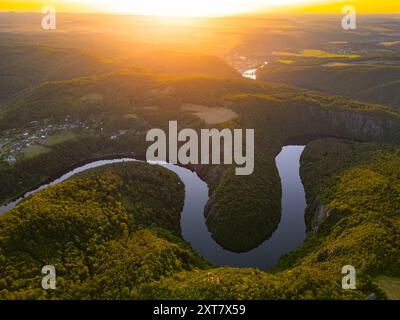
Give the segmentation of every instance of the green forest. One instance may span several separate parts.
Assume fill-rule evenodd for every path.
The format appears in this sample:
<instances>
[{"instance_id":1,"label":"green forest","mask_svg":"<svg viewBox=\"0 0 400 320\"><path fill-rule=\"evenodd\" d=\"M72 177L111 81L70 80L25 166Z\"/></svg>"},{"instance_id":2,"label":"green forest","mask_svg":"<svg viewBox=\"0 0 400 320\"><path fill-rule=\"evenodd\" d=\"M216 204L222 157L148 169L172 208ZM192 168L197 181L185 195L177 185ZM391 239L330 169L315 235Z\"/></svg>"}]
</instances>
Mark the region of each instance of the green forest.
<instances>
[{"instance_id":1,"label":"green forest","mask_svg":"<svg viewBox=\"0 0 400 320\"><path fill-rule=\"evenodd\" d=\"M251 176L236 176L233 165L184 165L202 179L209 187L209 199L204 209L206 227L219 247L234 253L244 253L259 247L275 233L282 218L282 185L275 159L284 146L300 141L306 146L301 158L301 177L307 200L305 215L307 238L300 247L282 256L274 268L267 271L249 268L220 267L199 256L181 234L181 213L185 203L185 186L176 174L159 166L137 161L104 166L81 173L30 196L0 217L0 300L37 299L150 299L359 299L400 299L400 129L398 44L384 45L398 34L396 21L386 18L379 22L387 31L367 29L339 35L333 18L278 21L259 18L277 29L256 26L253 19L210 19L191 26L156 26L146 19L108 17L103 21L80 16L77 29L70 29L74 17L62 17L64 31L51 33L20 32L10 15L0 25L0 78L0 205L4 205L80 166L98 160L128 157L144 161L147 147L146 134L150 129L159 128L168 131L168 121L177 121L179 129L255 129L255 170ZM57 273L57 290L41 290L42 266L55 265ZM349 263L357 269L357 290L342 290L342 267ZM257 80L245 79L240 73L257 68ZM229 120L217 122L220 110L236 115ZM137 33L137 38L123 28L114 28L120 23ZM211 114L211 123L201 115L205 112ZM172 36L169 43L159 33ZM306 31L312 35L306 39L301 35ZM385 42L372 44L378 38Z\"/></svg>"},{"instance_id":2,"label":"green forest","mask_svg":"<svg viewBox=\"0 0 400 320\"><path fill-rule=\"evenodd\" d=\"M374 280L379 276L399 277L400 234L399 203L400 148L394 145L363 143L324 139L309 143L302 158L302 175L308 198L307 221L309 235L303 246L282 258L275 269L268 273L255 269L220 268L211 265L193 251L180 235L180 214L183 204L184 188L178 177L166 169L142 163L116 164L88 171L62 183L44 190L28 199L0 218L1 273L5 275L0 284L0 297L4 299L364 299L372 291L380 298L386 298L385 293ZM41 267L48 263L54 264L58 272L57 283L58 290L46 291L39 289ZM358 270L357 290L341 290L341 266L352 263ZM313 215L317 204L325 206L326 218L315 229Z\"/></svg>"}]
</instances>

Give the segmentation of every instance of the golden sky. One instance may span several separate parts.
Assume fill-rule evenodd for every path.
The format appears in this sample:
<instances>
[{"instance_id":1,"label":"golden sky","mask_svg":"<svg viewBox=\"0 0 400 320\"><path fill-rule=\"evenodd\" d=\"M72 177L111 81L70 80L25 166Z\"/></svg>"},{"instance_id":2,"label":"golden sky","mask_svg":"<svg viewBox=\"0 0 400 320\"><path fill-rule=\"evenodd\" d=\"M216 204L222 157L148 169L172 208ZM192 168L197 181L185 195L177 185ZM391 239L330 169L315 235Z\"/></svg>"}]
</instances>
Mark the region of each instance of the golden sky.
<instances>
[{"instance_id":1,"label":"golden sky","mask_svg":"<svg viewBox=\"0 0 400 320\"><path fill-rule=\"evenodd\" d=\"M218 16L263 11L313 12L314 13L340 13L342 7L348 4L353 4L359 13L400 13L400 0L34 0L30 1L20 0L0 0L0 11L40 11L41 7L46 4L53 4L59 12L99 12L133 14L176 16Z\"/></svg>"}]
</instances>

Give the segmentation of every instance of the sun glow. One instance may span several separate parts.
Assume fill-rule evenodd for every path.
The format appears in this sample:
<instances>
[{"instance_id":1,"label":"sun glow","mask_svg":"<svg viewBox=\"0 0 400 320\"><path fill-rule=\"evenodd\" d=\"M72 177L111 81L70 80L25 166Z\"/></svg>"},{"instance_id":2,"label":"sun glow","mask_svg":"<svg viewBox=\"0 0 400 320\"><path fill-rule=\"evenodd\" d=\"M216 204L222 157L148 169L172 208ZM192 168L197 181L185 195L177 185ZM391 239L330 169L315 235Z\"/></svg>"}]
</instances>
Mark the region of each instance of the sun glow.
<instances>
[{"instance_id":1,"label":"sun glow","mask_svg":"<svg viewBox=\"0 0 400 320\"><path fill-rule=\"evenodd\" d=\"M255 11L259 9L266 9L278 6L287 6L308 4L325 2L329 0L46 0L33 0L29 1L19 0L1 0L0 6L0 10L13 10L18 11L31 10L45 4L50 4L55 5L60 11L89 12L102 12L124 14L155 15L156 16L180 16L184 17L207 16L222 16Z\"/></svg>"},{"instance_id":2,"label":"sun glow","mask_svg":"<svg viewBox=\"0 0 400 320\"><path fill-rule=\"evenodd\" d=\"M378 1L366 0L33 0L29 1L25 0L0 0L0 11L39 11L43 5L51 4L56 6L56 9L60 12L87 12L148 15L161 16L176 16L185 17L208 16L225 16L234 14L247 13L259 11L266 12L271 11L294 12L311 12L316 13L320 12L341 13L341 8L346 4L351 4L355 5L359 13L367 13L400 12L399 0L382 0Z\"/></svg>"},{"instance_id":3,"label":"sun glow","mask_svg":"<svg viewBox=\"0 0 400 320\"><path fill-rule=\"evenodd\" d=\"M182 16L186 17L201 16L220 16L248 12L263 8L270 6L283 5L293 5L301 3L311 3L317 1L315 0L234 0L148 0L144 1L136 0L117 0L113 1L102 1L108 10L120 13L133 13L145 15L172 16Z\"/></svg>"},{"instance_id":4,"label":"sun glow","mask_svg":"<svg viewBox=\"0 0 400 320\"><path fill-rule=\"evenodd\" d=\"M305 3L320 2L325 0L235 0L144 0L132 0L128 1L120 0L84 0L79 3L90 3L100 9L115 13L131 13L144 15L167 16L193 17L196 16L222 16L253 11L262 8L279 5L293 5L301 3Z\"/></svg>"}]
</instances>

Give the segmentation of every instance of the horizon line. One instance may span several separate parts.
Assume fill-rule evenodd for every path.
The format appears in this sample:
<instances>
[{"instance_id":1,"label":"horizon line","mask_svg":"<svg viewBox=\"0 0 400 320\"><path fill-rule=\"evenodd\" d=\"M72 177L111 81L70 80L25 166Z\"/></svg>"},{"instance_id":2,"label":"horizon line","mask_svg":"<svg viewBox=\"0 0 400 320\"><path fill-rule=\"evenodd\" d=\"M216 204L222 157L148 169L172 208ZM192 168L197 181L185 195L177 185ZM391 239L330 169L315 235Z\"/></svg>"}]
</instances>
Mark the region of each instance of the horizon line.
<instances>
[{"instance_id":1,"label":"horizon line","mask_svg":"<svg viewBox=\"0 0 400 320\"><path fill-rule=\"evenodd\" d=\"M168 18L181 18L185 19L202 18L221 18L240 17L263 16L277 14L302 15L343 15L343 12L320 12L296 11L272 10L274 11L252 12L238 13L234 14L220 15L210 15L188 16L183 16L159 15L143 14L131 12L129 13L115 12L95 11L91 12L83 11L60 11L56 14L64 14L87 15L97 15L120 16L147 17ZM44 14L40 11L36 11L28 10L30 11L16 10L4 10L0 9L0 13L19 14ZM356 13L359 15L369 16L374 15L400 15L400 11L398 12L362 12Z\"/></svg>"}]
</instances>

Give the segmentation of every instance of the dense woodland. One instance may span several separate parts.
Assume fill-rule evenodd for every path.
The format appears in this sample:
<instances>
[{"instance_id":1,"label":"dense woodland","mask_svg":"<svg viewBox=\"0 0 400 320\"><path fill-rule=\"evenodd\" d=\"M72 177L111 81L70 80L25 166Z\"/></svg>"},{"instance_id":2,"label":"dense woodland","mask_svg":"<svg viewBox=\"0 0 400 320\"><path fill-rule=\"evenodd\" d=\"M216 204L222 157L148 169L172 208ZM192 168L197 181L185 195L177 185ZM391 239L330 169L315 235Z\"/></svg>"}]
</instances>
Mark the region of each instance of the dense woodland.
<instances>
[{"instance_id":1,"label":"dense woodland","mask_svg":"<svg viewBox=\"0 0 400 320\"><path fill-rule=\"evenodd\" d=\"M377 103L391 106L396 109L399 109L400 101L397 93L400 86L400 66L384 65L352 64L354 61L344 61L341 66L339 61L337 67L326 65L317 60L315 64L307 64L295 63L288 65L284 64L273 66L267 70L261 70L259 76L259 80L271 81L290 84L313 90L318 90L332 94L339 95L362 101Z\"/></svg>"},{"instance_id":2,"label":"dense woodland","mask_svg":"<svg viewBox=\"0 0 400 320\"><path fill-rule=\"evenodd\" d=\"M117 73L57 82L48 82L26 93L5 107L0 118L0 124L4 129L29 127L32 119L62 124L66 117L92 122L92 129L80 132L77 139L54 145L49 152L27 159L22 159L14 165L2 165L0 175L7 181L2 188L1 200L5 201L76 164L87 160L121 154L143 156L146 150L145 135L149 128L167 128L169 119L177 119L180 128L200 129L209 126L192 114L181 112L180 105L190 103L213 107L221 106L233 109L239 116L236 120L218 125L236 128L254 128L256 132L256 160L255 173L248 177L237 177L230 168L221 168L216 176L210 173L214 168L195 168L210 185L212 193L210 202L207 207L207 223L216 241L226 248L239 252L255 248L272 234L280 220L280 186L274 159L281 147L291 137L307 135L322 136L338 136L359 140L400 141L399 114L388 107L358 102L346 99L279 85L241 79L165 76L138 70L134 72ZM133 127L135 131L111 140L113 132Z\"/></svg>"},{"instance_id":3,"label":"dense woodland","mask_svg":"<svg viewBox=\"0 0 400 320\"><path fill-rule=\"evenodd\" d=\"M377 275L399 277L400 233L398 197L400 151L398 146L349 142L338 140L319 140L308 145L302 160L302 175L310 204L317 202L326 206L328 215L317 230L310 233L304 245L281 259L276 269L271 274L251 269L215 268L196 255L180 237L180 211L183 204L183 185L174 174L163 168L140 163L125 163L92 170L56 186L51 187L31 197L0 219L1 271L5 275L0 284L1 298L92 299L348 299L364 299L371 292L384 299L386 294L373 282ZM55 264L58 272L58 290L47 292L37 288L41 280L40 267L47 263ZM341 266L351 263L358 269L358 290L341 290ZM307 216L312 217L313 211L310 205ZM330 169L325 165L330 158ZM308 227L312 225L308 218Z\"/></svg>"},{"instance_id":4,"label":"dense woodland","mask_svg":"<svg viewBox=\"0 0 400 320\"><path fill-rule=\"evenodd\" d=\"M0 218L0 243L1 297L9 299L56 298L128 298L132 290L141 283L151 281L180 270L189 270L196 265L206 267L207 263L195 255L188 245L180 239L180 213L183 207L184 187L176 175L158 166L130 162L91 170L61 184L47 189L33 196ZM58 271L58 285L60 289L53 293L46 293L39 288L42 264L53 263Z\"/></svg>"},{"instance_id":5,"label":"dense woodland","mask_svg":"<svg viewBox=\"0 0 400 320\"><path fill-rule=\"evenodd\" d=\"M44 145L45 151L28 156L18 152L15 163L0 160L0 203L4 203L82 163L96 159L125 155L142 158L146 150L145 135L149 128L167 128L169 119L177 120L180 128L202 129L210 126L194 114L182 111L181 106L186 103L233 109L239 117L214 127L254 128L256 132L255 173L247 177L237 177L229 166L196 166L192 167L210 186L210 200L205 209L207 225L215 240L223 247L235 252L244 252L256 247L270 237L281 220L281 188L275 158L283 146L293 138L326 138L309 143L302 158L302 177L307 195L306 221L309 235L303 246L282 258L276 268L269 273L253 269L217 268L197 255L181 237L180 217L184 196L184 186L175 174L159 167L141 163L128 163L95 169L33 195L0 218L0 299L337 299L365 299L372 291L379 298L388 298L387 294L377 285L377 277L400 277L400 224L399 219L400 115L397 109L398 67L356 67L343 70L315 66L315 72L294 65L282 66L260 78L287 84L241 79L236 71L221 59L206 54L157 51L123 59L110 58L80 50L55 48L45 45L25 45L22 40L18 45L0 46L0 138L9 139L52 126L78 125L79 129L64 129L74 137ZM59 290L46 292L40 289L41 267L46 264L56 265ZM357 290L343 291L341 285L341 266L352 263L359 270ZM335 96L293 87L286 84L342 95ZM347 81L356 82L358 90L352 90Z\"/></svg>"}]
</instances>

